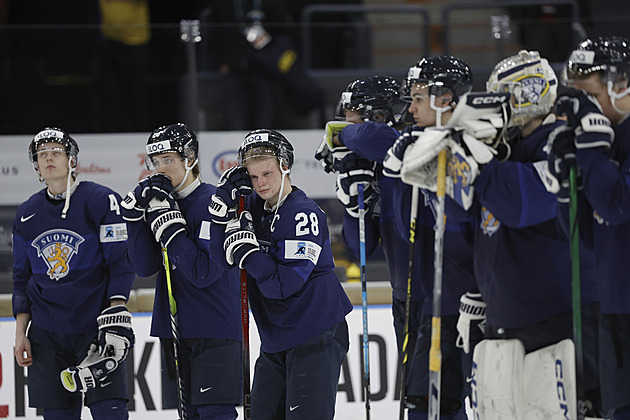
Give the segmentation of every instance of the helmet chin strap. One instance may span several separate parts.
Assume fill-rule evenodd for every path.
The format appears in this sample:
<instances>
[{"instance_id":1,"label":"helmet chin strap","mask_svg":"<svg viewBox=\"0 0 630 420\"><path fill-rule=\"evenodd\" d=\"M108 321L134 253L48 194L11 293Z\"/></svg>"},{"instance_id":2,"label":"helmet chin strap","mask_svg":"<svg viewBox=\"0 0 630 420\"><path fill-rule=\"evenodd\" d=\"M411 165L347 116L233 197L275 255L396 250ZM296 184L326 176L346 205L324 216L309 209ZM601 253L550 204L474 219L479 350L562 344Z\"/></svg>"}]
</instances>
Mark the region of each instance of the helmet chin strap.
<instances>
[{"instance_id":1,"label":"helmet chin strap","mask_svg":"<svg viewBox=\"0 0 630 420\"><path fill-rule=\"evenodd\" d=\"M283 196L285 181L286 176L290 173L290 168L285 169L281 158L279 158L280 170L282 175L281 184L276 205L275 204L274 214L270 228L271 231L273 231L274 224L276 220L276 216L282 200Z\"/></svg>"},{"instance_id":2,"label":"helmet chin strap","mask_svg":"<svg viewBox=\"0 0 630 420\"><path fill-rule=\"evenodd\" d=\"M65 219L66 218L70 203L70 197L72 192L71 189L71 184L72 176L76 169L72 167L73 158L71 155L68 161L68 170L69 168L66 186L66 194L65 201L61 217Z\"/></svg>"},{"instance_id":3,"label":"helmet chin strap","mask_svg":"<svg viewBox=\"0 0 630 420\"><path fill-rule=\"evenodd\" d=\"M439 128L440 127L442 126L442 113L452 109L451 105L450 104L444 107L440 107L435 103L436 99L437 98L435 94L431 94L430 97L430 105L432 109L436 111L436 122L435 126Z\"/></svg>"},{"instance_id":4,"label":"helmet chin strap","mask_svg":"<svg viewBox=\"0 0 630 420\"><path fill-rule=\"evenodd\" d=\"M198 159L195 159L192 164L193 165L188 166L188 158L184 158L186 171L185 169L185 175L183 179L179 185L174 188L174 191L177 192L182 188L186 181L193 167L198 164Z\"/></svg>"},{"instance_id":5,"label":"helmet chin strap","mask_svg":"<svg viewBox=\"0 0 630 420\"><path fill-rule=\"evenodd\" d=\"M620 99L630 94L630 86L626 88L626 89L619 93L614 93L614 83L610 79L607 83L607 91L610 98L611 104L616 111L624 116L624 118L629 115L630 115L630 111L623 111L616 106L616 100Z\"/></svg>"}]
</instances>

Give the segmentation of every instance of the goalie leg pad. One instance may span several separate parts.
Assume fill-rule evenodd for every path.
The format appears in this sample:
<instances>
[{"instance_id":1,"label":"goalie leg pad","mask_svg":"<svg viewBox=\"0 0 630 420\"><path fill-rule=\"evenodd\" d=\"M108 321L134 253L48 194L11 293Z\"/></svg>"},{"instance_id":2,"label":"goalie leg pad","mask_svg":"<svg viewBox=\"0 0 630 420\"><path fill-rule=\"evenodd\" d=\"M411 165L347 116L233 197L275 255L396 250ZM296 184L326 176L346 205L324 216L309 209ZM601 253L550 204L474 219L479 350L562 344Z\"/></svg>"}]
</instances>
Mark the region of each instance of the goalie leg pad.
<instances>
[{"instance_id":1,"label":"goalie leg pad","mask_svg":"<svg viewBox=\"0 0 630 420\"><path fill-rule=\"evenodd\" d=\"M106 380L107 376L118 367L118 363L113 357L102 357L95 351L90 351L89 355L77 366L73 366L66 369L60 373L60 379L65 389L71 392L85 392L90 389L94 389ZM97 347L93 344L93 348Z\"/></svg>"}]
</instances>

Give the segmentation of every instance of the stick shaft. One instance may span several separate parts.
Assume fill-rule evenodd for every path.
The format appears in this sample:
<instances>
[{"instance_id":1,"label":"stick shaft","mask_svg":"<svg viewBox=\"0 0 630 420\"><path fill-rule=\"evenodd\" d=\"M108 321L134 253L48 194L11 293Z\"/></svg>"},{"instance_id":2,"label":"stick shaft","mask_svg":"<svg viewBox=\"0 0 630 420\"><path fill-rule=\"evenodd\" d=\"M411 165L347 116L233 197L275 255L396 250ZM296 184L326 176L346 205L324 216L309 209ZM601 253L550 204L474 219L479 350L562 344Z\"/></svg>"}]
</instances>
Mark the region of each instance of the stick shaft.
<instances>
[{"instance_id":1,"label":"stick shaft","mask_svg":"<svg viewBox=\"0 0 630 420\"><path fill-rule=\"evenodd\" d=\"M363 332L363 347L364 373L363 377L365 398L366 420L370 420L370 375L369 352L369 341L367 307L367 289L366 266L365 224L364 186L361 183L358 187L359 225L360 247L361 282L362 290L362 310Z\"/></svg>"},{"instance_id":2,"label":"stick shaft","mask_svg":"<svg viewBox=\"0 0 630 420\"><path fill-rule=\"evenodd\" d=\"M441 309L443 254L444 240L445 214L445 190L446 168L446 150L442 150L438 156L437 200L438 204L436 215L435 246L434 275L433 293L432 324L431 345L429 355L429 420L438 420L440 416L441 386L441 367L442 363L441 342Z\"/></svg>"},{"instance_id":3,"label":"stick shaft","mask_svg":"<svg viewBox=\"0 0 630 420\"><path fill-rule=\"evenodd\" d=\"M241 313L242 343L243 347L242 358L243 382L243 415L244 419L251 419L251 396L250 373L250 359L249 336L249 309L247 285L247 271L244 269L240 269L241 301ZM239 199L239 215L244 209L244 198L242 195Z\"/></svg>"},{"instance_id":4,"label":"stick shaft","mask_svg":"<svg viewBox=\"0 0 630 420\"><path fill-rule=\"evenodd\" d=\"M166 278L169 303L169 307L171 326L171 330L173 342L173 354L175 365L178 396L178 413L181 420L186 419L186 398L184 388L183 377L180 364L179 363L179 350L181 346L179 332L177 312L177 307L173 292L171 277L171 269L168 254L166 247L163 247L162 249Z\"/></svg>"}]
</instances>

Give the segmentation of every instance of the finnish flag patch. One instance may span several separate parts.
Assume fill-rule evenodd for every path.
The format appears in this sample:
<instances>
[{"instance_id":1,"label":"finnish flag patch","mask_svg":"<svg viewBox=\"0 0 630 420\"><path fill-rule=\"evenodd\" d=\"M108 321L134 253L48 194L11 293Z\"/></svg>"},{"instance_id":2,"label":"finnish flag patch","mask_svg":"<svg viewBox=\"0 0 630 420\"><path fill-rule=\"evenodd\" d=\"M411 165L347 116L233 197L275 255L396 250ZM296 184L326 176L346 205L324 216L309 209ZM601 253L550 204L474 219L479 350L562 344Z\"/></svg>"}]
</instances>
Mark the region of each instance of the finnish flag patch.
<instances>
[{"instance_id":1,"label":"finnish flag patch","mask_svg":"<svg viewBox=\"0 0 630 420\"><path fill-rule=\"evenodd\" d=\"M285 254L284 256L285 260L302 260L307 259L316 264L319 258L321 251L321 247L317 244L311 241L295 240L287 240L285 243Z\"/></svg>"}]
</instances>

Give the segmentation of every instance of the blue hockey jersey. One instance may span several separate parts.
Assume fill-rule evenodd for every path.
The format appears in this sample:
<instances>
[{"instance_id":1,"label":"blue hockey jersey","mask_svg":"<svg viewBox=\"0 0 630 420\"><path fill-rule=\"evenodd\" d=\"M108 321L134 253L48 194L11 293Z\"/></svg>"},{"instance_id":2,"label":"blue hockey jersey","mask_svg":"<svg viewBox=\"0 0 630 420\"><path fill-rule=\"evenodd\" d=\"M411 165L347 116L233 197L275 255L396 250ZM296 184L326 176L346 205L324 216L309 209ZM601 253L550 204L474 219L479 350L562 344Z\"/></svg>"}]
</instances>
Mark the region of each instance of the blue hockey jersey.
<instances>
[{"instance_id":1,"label":"blue hockey jersey","mask_svg":"<svg viewBox=\"0 0 630 420\"><path fill-rule=\"evenodd\" d=\"M406 300L409 271L409 243L399 235L394 227L395 217L401 210L401 204L394 200L394 185L402 181L395 179L381 176L378 182L380 193L380 206L368 208L365 217L365 237L366 257L370 256L381 242L389 272L389 278L393 291L393 297L401 301ZM339 137L345 146L361 157L382 164L388 150L398 138L399 132L386 124L371 121L360 124L354 124L347 126L340 132ZM358 218L353 217L344 212L342 235L345 245L355 258L360 259L359 225ZM412 284L412 301L424 301L424 295L417 279L431 276L433 272L429 264L415 263L413 267ZM415 261L420 261L422 249L425 245L419 243L414 249L415 255ZM407 226L407 238L409 235L409 220Z\"/></svg>"},{"instance_id":2,"label":"blue hockey jersey","mask_svg":"<svg viewBox=\"0 0 630 420\"><path fill-rule=\"evenodd\" d=\"M210 254L210 241L211 219L208 210L208 201L217 188L209 184L201 183L188 197L177 199L178 204L187 224L186 234L178 234L172 239L167 250L172 267L171 278L174 296L177 304L179 333L182 338L219 338L241 340L240 308L239 293L239 274L237 269L229 268L214 260ZM171 337L170 317L168 295L161 248L146 222L129 222L128 226L129 234L129 255L133 266L139 276L147 277L158 272L151 330L151 336L167 338Z\"/></svg>"},{"instance_id":3,"label":"blue hockey jersey","mask_svg":"<svg viewBox=\"0 0 630 420\"><path fill-rule=\"evenodd\" d=\"M135 277L126 257L127 241L126 225L120 214L120 196L109 188L87 181L79 182L72 195L66 219L61 217L64 201L49 198L46 189L39 191L18 207L13 226L13 313L30 313L33 324L40 328L64 334L78 334L96 332L97 328L96 318L104 308L108 307L110 299L127 299Z\"/></svg>"},{"instance_id":4,"label":"blue hockey jersey","mask_svg":"<svg viewBox=\"0 0 630 420\"><path fill-rule=\"evenodd\" d=\"M514 145L509 160L501 164L496 158L483 167L475 183L475 202L469 211L475 221L476 227L474 253L476 279L483 298L487 305L486 313L489 324L495 327L517 328L533 324L571 310L571 270L570 249L567 237L559 228L556 216L556 196L547 191L541 179L547 163L543 148L551 131L561 123L547 120L531 134ZM581 257L582 269L582 304L589 304L597 298L593 274L593 255L584 250ZM457 217L454 202L449 202L447 213L449 217Z\"/></svg>"},{"instance_id":5,"label":"blue hockey jersey","mask_svg":"<svg viewBox=\"0 0 630 420\"><path fill-rule=\"evenodd\" d=\"M325 213L301 190L294 185L275 215L264 209L264 200L254 193L246 198L245 207L252 215L256 234L260 247L260 252L254 252L245 259L244 266L248 275L248 290L251 310L255 318L261 341L261 350L271 353L283 351L303 343L340 323L352 309L352 305L334 272L334 263Z\"/></svg>"},{"instance_id":6,"label":"blue hockey jersey","mask_svg":"<svg viewBox=\"0 0 630 420\"><path fill-rule=\"evenodd\" d=\"M588 201L581 201L579 211L583 219L589 219L587 223L580 223L580 234L594 250L599 287L600 311L606 314L621 313L626 314L630 313L630 282L627 277L630 272L630 259L628 255L630 236L630 118L626 118L621 124L614 126L615 138L609 153L604 148L584 149L577 149L577 162L582 171L584 186L583 194ZM568 210L562 212L568 219Z\"/></svg>"}]
</instances>

